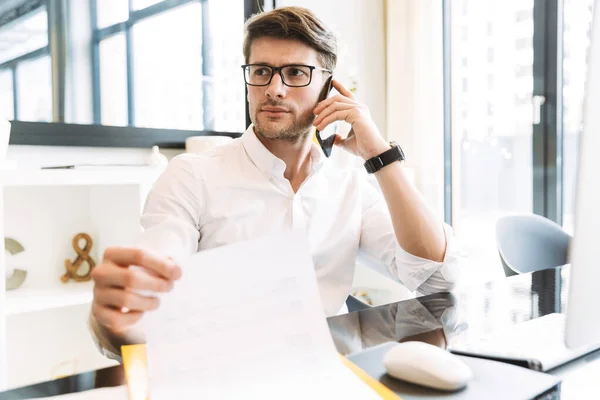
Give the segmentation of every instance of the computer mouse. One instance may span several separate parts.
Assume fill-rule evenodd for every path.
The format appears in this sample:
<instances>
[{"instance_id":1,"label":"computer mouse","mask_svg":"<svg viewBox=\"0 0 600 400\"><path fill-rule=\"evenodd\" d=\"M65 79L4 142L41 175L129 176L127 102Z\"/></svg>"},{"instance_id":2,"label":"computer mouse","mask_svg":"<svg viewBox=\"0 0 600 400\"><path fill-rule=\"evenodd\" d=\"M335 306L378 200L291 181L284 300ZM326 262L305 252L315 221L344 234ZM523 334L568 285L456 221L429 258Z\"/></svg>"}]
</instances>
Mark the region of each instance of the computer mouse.
<instances>
[{"instance_id":1,"label":"computer mouse","mask_svg":"<svg viewBox=\"0 0 600 400\"><path fill-rule=\"evenodd\" d=\"M397 344L386 353L383 360L386 369L389 375L397 379L423 386L446 391L454 391L464 388L472 376L472 370L459 357L439 347L423 342L412 341Z\"/></svg>"}]
</instances>

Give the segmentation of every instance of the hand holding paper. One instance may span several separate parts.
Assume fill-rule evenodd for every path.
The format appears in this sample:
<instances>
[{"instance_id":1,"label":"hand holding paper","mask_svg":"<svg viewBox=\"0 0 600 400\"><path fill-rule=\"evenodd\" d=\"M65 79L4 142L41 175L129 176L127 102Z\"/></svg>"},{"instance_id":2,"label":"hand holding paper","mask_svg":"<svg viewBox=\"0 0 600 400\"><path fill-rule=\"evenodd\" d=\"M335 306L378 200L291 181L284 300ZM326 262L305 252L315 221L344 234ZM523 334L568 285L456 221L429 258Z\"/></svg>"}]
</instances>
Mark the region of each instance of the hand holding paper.
<instances>
[{"instance_id":1,"label":"hand holding paper","mask_svg":"<svg viewBox=\"0 0 600 400\"><path fill-rule=\"evenodd\" d=\"M380 398L341 363L330 335L321 303L308 241L304 236L294 233L286 233L198 253L182 264L183 278L177 282L172 292L161 296L161 307L145 316L143 322L146 328L148 361L150 369L150 391L153 400L172 398L175 393L193 398L281 398L326 398L327 392L336 397L375 399Z\"/></svg>"}]
</instances>

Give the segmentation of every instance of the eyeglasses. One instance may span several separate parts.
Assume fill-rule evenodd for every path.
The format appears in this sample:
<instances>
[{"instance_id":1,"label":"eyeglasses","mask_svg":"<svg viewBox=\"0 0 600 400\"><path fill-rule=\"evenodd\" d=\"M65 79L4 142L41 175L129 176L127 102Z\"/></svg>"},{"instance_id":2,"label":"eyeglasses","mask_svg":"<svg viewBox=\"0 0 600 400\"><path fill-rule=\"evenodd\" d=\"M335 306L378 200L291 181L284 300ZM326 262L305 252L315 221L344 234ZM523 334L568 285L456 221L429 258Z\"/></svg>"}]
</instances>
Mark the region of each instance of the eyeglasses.
<instances>
[{"instance_id":1,"label":"eyeglasses","mask_svg":"<svg viewBox=\"0 0 600 400\"><path fill-rule=\"evenodd\" d=\"M247 65L242 65L244 72L244 76L246 84L252 86L269 86L275 72L280 74L283 84L289 87L304 87L309 85L312 80L312 75L314 70L319 70L332 73L330 70L313 66L296 64L292 65L287 65L279 67L275 67L264 64L251 64Z\"/></svg>"}]
</instances>

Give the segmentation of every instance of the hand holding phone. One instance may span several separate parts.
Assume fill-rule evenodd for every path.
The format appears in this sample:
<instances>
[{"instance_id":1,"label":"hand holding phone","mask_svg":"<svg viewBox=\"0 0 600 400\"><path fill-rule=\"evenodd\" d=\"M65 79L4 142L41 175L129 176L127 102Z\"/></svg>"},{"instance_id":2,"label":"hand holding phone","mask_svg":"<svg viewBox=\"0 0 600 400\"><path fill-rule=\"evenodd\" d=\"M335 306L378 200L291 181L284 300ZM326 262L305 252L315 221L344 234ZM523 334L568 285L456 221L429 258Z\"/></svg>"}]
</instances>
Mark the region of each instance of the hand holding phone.
<instances>
[{"instance_id":1,"label":"hand holding phone","mask_svg":"<svg viewBox=\"0 0 600 400\"><path fill-rule=\"evenodd\" d=\"M331 153L330 145L334 144L354 155L367 160L390 149L390 144L383 138L371 116L368 107L364 104L356 100L354 93L346 88L337 79L331 81L331 87L338 91L336 95L331 94L317 105L313 111L316 117L312 124L319 129L329 131L330 127L333 132L325 135L321 131L315 141L319 140L326 155ZM336 130L338 121L350 124L350 129L345 137L337 134Z\"/></svg>"},{"instance_id":2,"label":"hand holding phone","mask_svg":"<svg viewBox=\"0 0 600 400\"><path fill-rule=\"evenodd\" d=\"M326 157L330 157L334 144L335 138L335 134L333 133L327 137L323 138L322 132L315 128L315 135L320 146ZM318 102L319 103L326 99L331 92L332 86L333 76L330 76L326 82L321 93L319 97Z\"/></svg>"}]
</instances>

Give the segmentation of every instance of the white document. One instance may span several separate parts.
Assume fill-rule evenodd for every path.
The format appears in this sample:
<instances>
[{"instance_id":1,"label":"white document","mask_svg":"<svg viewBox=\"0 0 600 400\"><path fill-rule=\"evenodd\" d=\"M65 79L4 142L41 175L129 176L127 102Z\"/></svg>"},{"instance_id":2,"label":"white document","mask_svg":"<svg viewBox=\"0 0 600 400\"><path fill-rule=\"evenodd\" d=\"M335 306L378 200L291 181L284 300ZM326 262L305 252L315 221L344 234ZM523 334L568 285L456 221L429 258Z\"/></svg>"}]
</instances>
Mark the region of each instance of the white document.
<instances>
[{"instance_id":1,"label":"white document","mask_svg":"<svg viewBox=\"0 0 600 400\"><path fill-rule=\"evenodd\" d=\"M197 253L181 265L183 274L172 292L162 296L159 309L144 316L150 379L150 393L153 400L184 398L236 399L241 398L323 398L326 393L347 398L376 399L381 398L343 365L333 344L321 303L308 240L302 234L290 232Z\"/></svg>"}]
</instances>

